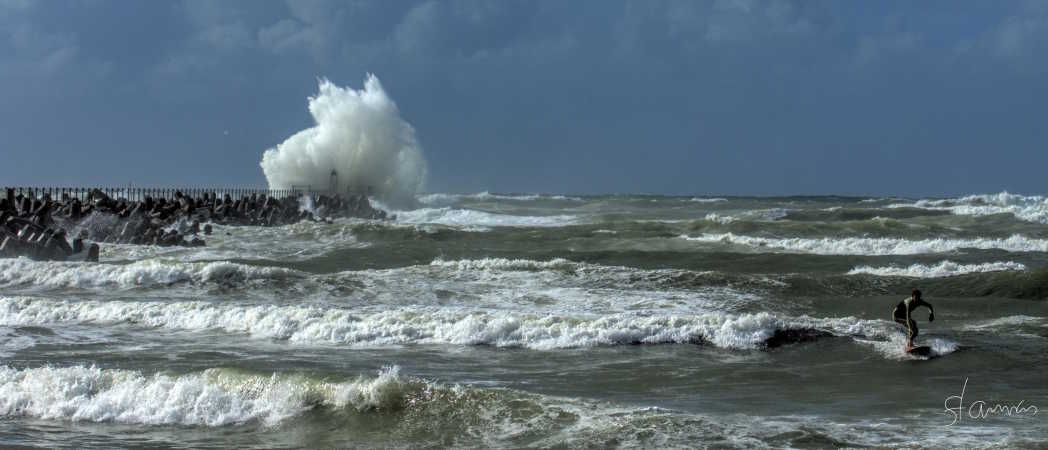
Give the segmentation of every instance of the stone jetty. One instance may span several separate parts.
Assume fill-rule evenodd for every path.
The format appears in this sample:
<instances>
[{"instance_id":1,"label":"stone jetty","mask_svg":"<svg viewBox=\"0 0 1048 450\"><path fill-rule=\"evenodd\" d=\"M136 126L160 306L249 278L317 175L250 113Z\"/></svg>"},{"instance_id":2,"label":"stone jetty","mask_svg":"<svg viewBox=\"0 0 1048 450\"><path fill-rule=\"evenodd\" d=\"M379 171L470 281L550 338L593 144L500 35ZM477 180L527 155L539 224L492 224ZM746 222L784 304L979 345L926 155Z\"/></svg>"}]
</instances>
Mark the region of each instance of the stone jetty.
<instances>
[{"instance_id":1,"label":"stone jetty","mask_svg":"<svg viewBox=\"0 0 1048 450\"><path fill-rule=\"evenodd\" d=\"M352 217L370 219L386 219L386 213L372 207L366 196L361 194L325 195L285 191L283 196L268 195L264 192L233 191L239 194L193 191L188 194L178 190L158 190L164 195L153 196L148 194L157 190L140 191L130 195L134 200L110 194L100 189L82 190L44 190L40 196L36 192L7 188L5 197L0 198L0 257L26 257L39 260L65 260L98 261L99 243L113 243L168 246L205 246L205 236L212 234L212 224L239 226L279 226L306 220L317 221L340 217ZM54 192L60 198L51 198Z\"/></svg>"}]
</instances>

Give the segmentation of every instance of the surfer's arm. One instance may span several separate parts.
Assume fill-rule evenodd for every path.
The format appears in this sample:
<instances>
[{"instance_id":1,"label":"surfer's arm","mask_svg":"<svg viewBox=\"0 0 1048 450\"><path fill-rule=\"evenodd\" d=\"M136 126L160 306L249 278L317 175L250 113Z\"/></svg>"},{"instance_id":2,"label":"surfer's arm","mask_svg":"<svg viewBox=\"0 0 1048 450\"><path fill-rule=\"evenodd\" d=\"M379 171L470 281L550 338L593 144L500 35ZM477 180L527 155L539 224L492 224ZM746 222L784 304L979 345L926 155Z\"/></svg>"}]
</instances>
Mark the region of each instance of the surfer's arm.
<instances>
[{"instance_id":1,"label":"surfer's arm","mask_svg":"<svg viewBox=\"0 0 1048 450\"><path fill-rule=\"evenodd\" d=\"M934 321L934 311L933 306L929 303L922 300L921 299L921 304L929 309L929 322Z\"/></svg>"}]
</instances>

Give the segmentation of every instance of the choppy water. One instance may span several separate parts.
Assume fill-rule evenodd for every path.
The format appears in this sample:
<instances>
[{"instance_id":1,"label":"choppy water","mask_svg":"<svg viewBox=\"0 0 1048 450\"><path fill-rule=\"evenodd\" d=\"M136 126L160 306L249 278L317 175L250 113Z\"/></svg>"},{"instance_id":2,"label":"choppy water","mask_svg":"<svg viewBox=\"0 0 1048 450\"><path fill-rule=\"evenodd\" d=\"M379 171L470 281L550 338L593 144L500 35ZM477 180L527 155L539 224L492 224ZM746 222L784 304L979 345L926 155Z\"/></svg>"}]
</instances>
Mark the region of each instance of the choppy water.
<instances>
[{"instance_id":1,"label":"choppy water","mask_svg":"<svg viewBox=\"0 0 1048 450\"><path fill-rule=\"evenodd\" d=\"M1048 416L1026 407L1048 408L1048 199L1001 194L951 199L773 198L505 195L429 195L391 222L345 221L274 228L220 227L205 249L104 245L101 264L0 259L0 445L55 447L127 447L144 446L270 448L305 447L768 447L821 448L874 446L1038 448L1048 447ZM903 353L903 330L889 319L891 307L918 286L938 312L935 323L920 321L920 342L933 347L932 359ZM1023 404L1024 413L971 418L970 405ZM963 411L957 424L945 401L960 394L966 380Z\"/></svg>"}]
</instances>

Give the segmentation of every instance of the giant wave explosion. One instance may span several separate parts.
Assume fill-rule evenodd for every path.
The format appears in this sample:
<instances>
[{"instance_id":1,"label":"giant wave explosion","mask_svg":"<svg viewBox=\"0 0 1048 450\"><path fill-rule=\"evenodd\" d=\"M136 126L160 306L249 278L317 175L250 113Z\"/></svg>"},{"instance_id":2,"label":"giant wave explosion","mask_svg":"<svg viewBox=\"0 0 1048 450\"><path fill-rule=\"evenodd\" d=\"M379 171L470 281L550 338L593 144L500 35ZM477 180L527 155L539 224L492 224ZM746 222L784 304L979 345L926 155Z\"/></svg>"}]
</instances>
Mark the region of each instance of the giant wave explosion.
<instances>
[{"instance_id":1,"label":"giant wave explosion","mask_svg":"<svg viewBox=\"0 0 1048 450\"><path fill-rule=\"evenodd\" d=\"M413 127L401 118L398 108L374 75L368 75L362 90L342 88L325 79L320 80L317 96L309 98L309 110L316 124L295 134L273 148L266 150L260 164L271 189L286 189L296 186L309 186L315 190L330 189L332 182L332 170L336 171L336 188L338 192L371 190L371 194L387 203L404 204L411 202L424 185L427 172L427 165Z\"/></svg>"}]
</instances>

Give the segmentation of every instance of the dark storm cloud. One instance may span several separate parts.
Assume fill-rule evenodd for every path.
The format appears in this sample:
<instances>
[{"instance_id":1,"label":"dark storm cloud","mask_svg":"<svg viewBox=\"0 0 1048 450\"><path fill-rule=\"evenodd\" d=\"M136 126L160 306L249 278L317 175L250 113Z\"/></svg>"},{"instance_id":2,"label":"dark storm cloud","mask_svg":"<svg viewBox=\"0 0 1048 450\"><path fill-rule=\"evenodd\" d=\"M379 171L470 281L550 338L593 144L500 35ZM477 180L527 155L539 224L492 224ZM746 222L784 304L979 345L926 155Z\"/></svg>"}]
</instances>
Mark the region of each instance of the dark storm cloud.
<instances>
[{"instance_id":1,"label":"dark storm cloud","mask_svg":"<svg viewBox=\"0 0 1048 450\"><path fill-rule=\"evenodd\" d=\"M111 1L43 2L0 1L0 73L4 78L0 122L6 142L0 177L7 184L44 183L261 184L260 153L310 124L304 99L315 92L317 76L359 88L367 72L376 73L417 133L429 159L431 190L706 193L882 193L920 195L997 191L1044 192L1041 169L1048 161L1043 123L1048 44L1048 2L591 1L549 2L432 1L156 2Z\"/></svg>"}]
</instances>

